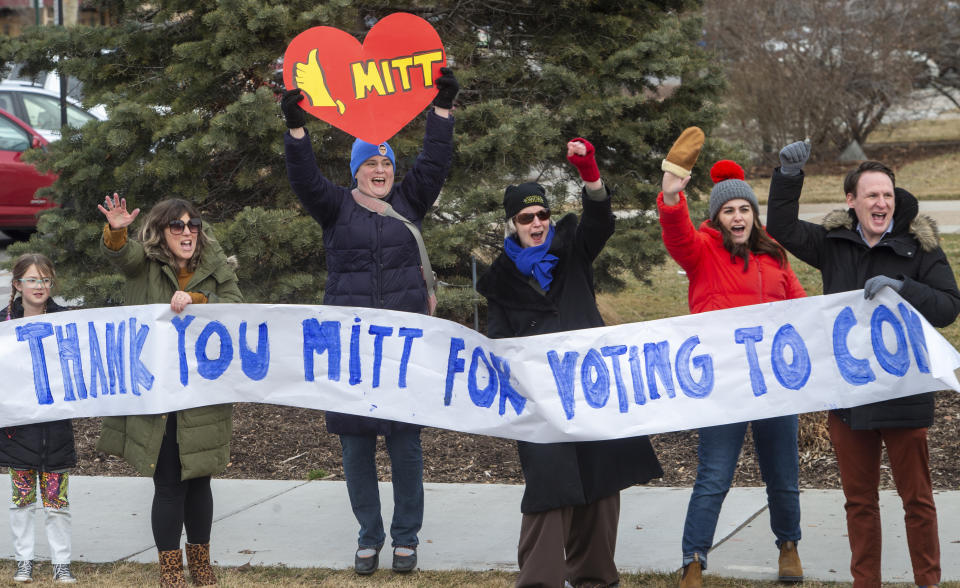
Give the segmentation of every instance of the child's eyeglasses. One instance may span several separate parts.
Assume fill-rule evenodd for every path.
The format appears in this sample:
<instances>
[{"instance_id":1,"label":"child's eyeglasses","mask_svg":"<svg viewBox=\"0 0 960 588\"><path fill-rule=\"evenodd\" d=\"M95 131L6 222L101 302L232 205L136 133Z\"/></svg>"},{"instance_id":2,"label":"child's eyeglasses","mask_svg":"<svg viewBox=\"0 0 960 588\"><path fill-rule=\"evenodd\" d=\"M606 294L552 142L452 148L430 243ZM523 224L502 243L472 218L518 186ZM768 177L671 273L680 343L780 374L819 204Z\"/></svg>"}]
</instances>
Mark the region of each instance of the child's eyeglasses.
<instances>
[{"instance_id":1,"label":"child's eyeglasses","mask_svg":"<svg viewBox=\"0 0 960 588\"><path fill-rule=\"evenodd\" d=\"M198 233L202 225L202 220L199 218L191 218L187 223L179 219L173 220L169 222L168 226L172 234L178 235L184 233L185 228L189 228L189 233Z\"/></svg>"},{"instance_id":2,"label":"child's eyeglasses","mask_svg":"<svg viewBox=\"0 0 960 588\"><path fill-rule=\"evenodd\" d=\"M35 289L40 288L49 288L52 286L53 282L51 278L24 278L16 280L24 286Z\"/></svg>"},{"instance_id":3,"label":"child's eyeglasses","mask_svg":"<svg viewBox=\"0 0 960 588\"><path fill-rule=\"evenodd\" d=\"M535 217L542 221L546 221L550 218L551 214L550 210L544 209L533 213L523 213L517 214L514 218L516 223L520 225L526 225L532 223Z\"/></svg>"}]
</instances>

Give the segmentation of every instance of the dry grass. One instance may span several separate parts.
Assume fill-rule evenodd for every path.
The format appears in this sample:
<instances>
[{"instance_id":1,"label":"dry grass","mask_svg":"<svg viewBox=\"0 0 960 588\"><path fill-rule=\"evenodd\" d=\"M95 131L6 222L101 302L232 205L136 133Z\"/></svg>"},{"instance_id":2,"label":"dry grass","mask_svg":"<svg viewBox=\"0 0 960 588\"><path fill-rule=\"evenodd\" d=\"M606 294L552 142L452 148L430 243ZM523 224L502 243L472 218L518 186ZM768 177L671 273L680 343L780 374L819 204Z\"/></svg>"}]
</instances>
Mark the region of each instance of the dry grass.
<instances>
[{"instance_id":1,"label":"dry grass","mask_svg":"<svg viewBox=\"0 0 960 588\"><path fill-rule=\"evenodd\" d=\"M376 587L381 588L442 588L468 586L472 588L509 588L514 585L516 574L496 571L480 572L450 571L446 572L416 572L402 576L383 569L368 577L358 577L350 570L334 570L314 568L256 567L235 568L217 568L219 583L225 588L246 588L256 586L310 586L348 588ZM74 563L74 572L82 585L109 588L156 585L158 578L157 566L152 564L121 563L113 564L90 564ZM676 574L621 574L621 588L673 588L678 580ZM722 578L709 575L709 585L718 588L771 588L784 586L776 582ZM49 576L51 572L49 564L39 564L35 571L36 581L31 585L40 588L54 585ZM10 560L0 560L0 579L12 578L16 566ZM849 583L807 581L802 585L807 588L850 587ZM960 588L960 582L943 582L941 588ZM908 587L912 584L884 584L892 588ZM6 580L0 580L1 585L14 585Z\"/></svg>"},{"instance_id":2,"label":"dry grass","mask_svg":"<svg viewBox=\"0 0 960 588\"><path fill-rule=\"evenodd\" d=\"M844 200L843 186L844 174L835 175L810 175L805 178L801 199L802 203L836 203L840 208L845 207ZM752 179L748 178L748 182L753 189L760 203L765 205L768 197L771 179L767 178Z\"/></svg>"},{"instance_id":3,"label":"dry grass","mask_svg":"<svg viewBox=\"0 0 960 588\"><path fill-rule=\"evenodd\" d=\"M953 152L910 163L895 171L897 176L897 184L901 185L921 199L955 199L960 198L960 152Z\"/></svg>"},{"instance_id":4,"label":"dry grass","mask_svg":"<svg viewBox=\"0 0 960 588\"><path fill-rule=\"evenodd\" d=\"M876 144L923 141L943 141L960 140L960 118L949 118L941 117L936 119L908 121L882 125L868 137L867 145Z\"/></svg>"},{"instance_id":5,"label":"dry grass","mask_svg":"<svg viewBox=\"0 0 960 588\"><path fill-rule=\"evenodd\" d=\"M951 199L960 199L960 150L911 162L895 170L898 186L904 187L921 200L928 199L940 200ZM839 174L809 175L805 178L801 201L805 203L835 203L840 208L845 207L842 187L845 173ZM762 205L767 202L771 178L747 179Z\"/></svg>"}]
</instances>

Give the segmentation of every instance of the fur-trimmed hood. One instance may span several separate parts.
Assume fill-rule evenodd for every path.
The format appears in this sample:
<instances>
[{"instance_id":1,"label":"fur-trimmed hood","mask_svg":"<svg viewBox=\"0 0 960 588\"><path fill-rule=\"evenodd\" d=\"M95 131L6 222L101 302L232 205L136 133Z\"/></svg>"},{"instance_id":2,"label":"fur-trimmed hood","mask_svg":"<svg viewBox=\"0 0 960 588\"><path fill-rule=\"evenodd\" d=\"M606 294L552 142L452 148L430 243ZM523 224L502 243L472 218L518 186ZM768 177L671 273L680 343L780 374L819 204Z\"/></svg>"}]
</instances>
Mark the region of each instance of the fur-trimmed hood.
<instances>
[{"instance_id":1,"label":"fur-trimmed hood","mask_svg":"<svg viewBox=\"0 0 960 588\"><path fill-rule=\"evenodd\" d=\"M940 243L939 231L935 220L928 216L919 214L918 202L914 196L901 188L895 188L894 226L893 235L908 234L917 240L923 250L928 252L937 249ZM843 229L851 231L856 231L858 220L853 209L837 209L830 212L825 216L821 224L828 231Z\"/></svg>"}]
</instances>

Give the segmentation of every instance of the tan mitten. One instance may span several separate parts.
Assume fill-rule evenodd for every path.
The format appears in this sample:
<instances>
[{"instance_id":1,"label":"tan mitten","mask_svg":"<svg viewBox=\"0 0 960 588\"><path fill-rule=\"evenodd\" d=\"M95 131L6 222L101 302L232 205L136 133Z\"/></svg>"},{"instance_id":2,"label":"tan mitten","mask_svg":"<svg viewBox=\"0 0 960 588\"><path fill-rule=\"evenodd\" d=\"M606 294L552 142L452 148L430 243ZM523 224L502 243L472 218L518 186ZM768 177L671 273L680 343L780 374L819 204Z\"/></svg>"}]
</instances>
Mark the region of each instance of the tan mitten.
<instances>
[{"instance_id":1,"label":"tan mitten","mask_svg":"<svg viewBox=\"0 0 960 588\"><path fill-rule=\"evenodd\" d=\"M689 177L698 158L705 139L703 131L698 127L688 127L681 134L674 143L666 157L662 162L662 170L673 174L681 178Z\"/></svg>"}]
</instances>

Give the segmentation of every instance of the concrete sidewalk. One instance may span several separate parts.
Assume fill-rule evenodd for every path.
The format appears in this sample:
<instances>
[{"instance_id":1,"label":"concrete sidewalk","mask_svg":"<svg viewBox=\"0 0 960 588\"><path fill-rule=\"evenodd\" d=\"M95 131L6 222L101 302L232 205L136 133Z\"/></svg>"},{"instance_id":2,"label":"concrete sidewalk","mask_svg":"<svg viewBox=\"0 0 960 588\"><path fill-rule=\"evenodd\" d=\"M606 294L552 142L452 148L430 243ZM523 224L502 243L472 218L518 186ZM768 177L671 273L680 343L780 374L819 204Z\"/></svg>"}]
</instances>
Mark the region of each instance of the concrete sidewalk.
<instances>
[{"instance_id":1,"label":"concrete sidewalk","mask_svg":"<svg viewBox=\"0 0 960 588\"><path fill-rule=\"evenodd\" d=\"M919 210L921 214L928 215L936 221L940 232L944 234L960 232L960 201L954 200L921 200L919 204ZM802 220L819 223L828 212L839 209L845 209L846 205L841 197L834 203L801 203L798 217ZM760 206L760 218L762 223L766 224L767 214L767 208L765 204Z\"/></svg>"},{"instance_id":2,"label":"concrete sidewalk","mask_svg":"<svg viewBox=\"0 0 960 588\"><path fill-rule=\"evenodd\" d=\"M343 481L274 481L213 479L215 518L211 546L213 558L220 566L261 565L343 568L352 566L357 530ZM426 510L419 551L420 569L516 570L516 548L519 534L521 485L426 484ZM151 479L73 476L70 490L75 560L91 562L157 561L150 528L150 507L153 491ZM616 563L624 571L671 571L679 568L682 527L690 488L635 487L623 492ZM751 579L775 579L777 558L762 488L733 488L724 503L710 560L710 574ZM806 490L801 493L803 539L799 548L807 579L851 582L842 493L835 490ZM912 582L900 500L892 490L880 493L884 529L883 576L886 582ZM944 580L960 580L960 492L940 492L936 495L939 517ZM392 513L391 485L380 484L387 527ZM13 558L9 533L0 531L0 558ZM37 558L49 556L41 524L37 527ZM8 475L1 475L0 487L10 488Z\"/></svg>"}]
</instances>

